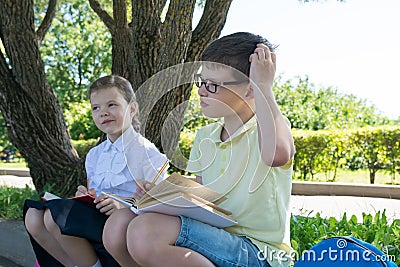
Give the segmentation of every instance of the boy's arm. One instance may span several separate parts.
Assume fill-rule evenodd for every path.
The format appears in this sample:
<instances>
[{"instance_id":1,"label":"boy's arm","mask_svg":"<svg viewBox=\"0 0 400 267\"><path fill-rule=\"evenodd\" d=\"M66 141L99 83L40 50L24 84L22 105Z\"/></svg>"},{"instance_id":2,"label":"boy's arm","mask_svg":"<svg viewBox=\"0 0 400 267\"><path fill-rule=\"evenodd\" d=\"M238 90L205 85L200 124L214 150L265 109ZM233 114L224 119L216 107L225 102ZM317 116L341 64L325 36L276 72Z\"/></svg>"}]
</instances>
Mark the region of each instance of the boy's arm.
<instances>
[{"instance_id":1,"label":"boy's arm","mask_svg":"<svg viewBox=\"0 0 400 267\"><path fill-rule=\"evenodd\" d=\"M268 166L276 167L285 165L294 155L295 151L293 139L289 125L286 122L286 118L282 115L273 93L272 90L276 68L276 55L270 51L266 45L262 44L258 44L254 52L250 57L251 66L250 69L250 79L252 83L258 127L259 143L259 147L262 159Z\"/></svg>"}]
</instances>

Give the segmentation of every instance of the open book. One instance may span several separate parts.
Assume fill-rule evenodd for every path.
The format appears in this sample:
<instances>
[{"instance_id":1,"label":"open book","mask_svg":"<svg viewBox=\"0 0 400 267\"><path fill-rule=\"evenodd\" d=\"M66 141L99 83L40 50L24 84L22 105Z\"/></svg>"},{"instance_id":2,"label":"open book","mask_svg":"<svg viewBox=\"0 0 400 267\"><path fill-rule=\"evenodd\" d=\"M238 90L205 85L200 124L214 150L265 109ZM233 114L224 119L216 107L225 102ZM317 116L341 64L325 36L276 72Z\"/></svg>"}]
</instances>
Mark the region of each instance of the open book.
<instances>
[{"instance_id":1,"label":"open book","mask_svg":"<svg viewBox=\"0 0 400 267\"><path fill-rule=\"evenodd\" d=\"M95 205L94 201L95 199L94 195L86 194L84 195L78 196L70 198L68 199L81 201L83 202L88 203ZM54 194L47 192L45 192L43 196L43 197L40 198L44 201L46 201L56 199L60 199L62 198Z\"/></svg>"},{"instance_id":2,"label":"open book","mask_svg":"<svg viewBox=\"0 0 400 267\"><path fill-rule=\"evenodd\" d=\"M226 197L196 182L177 173L174 173L151 189L139 200L132 198L119 196L106 192L102 192L102 194L118 201L131 209L134 213L139 214L147 212L154 212L176 216L183 215L220 228L231 226L237 224L231 215L232 213L218 206Z\"/></svg>"}]
</instances>

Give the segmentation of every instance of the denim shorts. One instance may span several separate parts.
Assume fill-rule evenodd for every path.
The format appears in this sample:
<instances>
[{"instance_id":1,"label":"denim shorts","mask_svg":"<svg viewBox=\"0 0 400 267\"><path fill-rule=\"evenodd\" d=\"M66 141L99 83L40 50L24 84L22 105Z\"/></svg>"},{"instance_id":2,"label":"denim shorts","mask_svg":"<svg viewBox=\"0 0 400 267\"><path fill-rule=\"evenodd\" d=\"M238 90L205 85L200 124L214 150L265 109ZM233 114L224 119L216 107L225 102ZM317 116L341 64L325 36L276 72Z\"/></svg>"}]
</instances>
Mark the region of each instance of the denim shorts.
<instances>
[{"instance_id":1,"label":"denim shorts","mask_svg":"<svg viewBox=\"0 0 400 267\"><path fill-rule=\"evenodd\" d=\"M185 247L197 252L201 254L207 258L217 266L221 266L266 267L271 267L265 259L258 259L259 249L246 237L235 235L223 230L184 216L180 216L181 220L181 228L180 233L175 243L176 246Z\"/></svg>"}]
</instances>

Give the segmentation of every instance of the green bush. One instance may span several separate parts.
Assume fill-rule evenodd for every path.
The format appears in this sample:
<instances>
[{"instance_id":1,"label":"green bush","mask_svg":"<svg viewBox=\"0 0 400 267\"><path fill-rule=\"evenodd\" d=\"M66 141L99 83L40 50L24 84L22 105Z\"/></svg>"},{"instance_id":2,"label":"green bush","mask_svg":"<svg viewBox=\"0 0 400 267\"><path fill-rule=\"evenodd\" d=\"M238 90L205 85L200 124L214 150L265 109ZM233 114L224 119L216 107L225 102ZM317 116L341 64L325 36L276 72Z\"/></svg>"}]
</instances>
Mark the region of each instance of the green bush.
<instances>
[{"instance_id":1,"label":"green bush","mask_svg":"<svg viewBox=\"0 0 400 267\"><path fill-rule=\"evenodd\" d=\"M79 157L84 158L90 149L97 145L99 141L98 139L91 139L87 140L72 140L72 143L79 156Z\"/></svg>"},{"instance_id":2,"label":"green bush","mask_svg":"<svg viewBox=\"0 0 400 267\"><path fill-rule=\"evenodd\" d=\"M39 200L39 196L35 190L33 190L27 186L23 189L19 188L0 186L0 217L12 218L17 219L22 219L22 210L24 202L27 199Z\"/></svg>"},{"instance_id":3,"label":"green bush","mask_svg":"<svg viewBox=\"0 0 400 267\"><path fill-rule=\"evenodd\" d=\"M192 146L194 140L195 134L195 132L181 132L177 150L175 152L172 158L169 170L167 171L170 173L176 172L181 174L183 175L187 175L190 174L186 171L185 171L188 159L190 154L190 150Z\"/></svg>"},{"instance_id":4,"label":"green bush","mask_svg":"<svg viewBox=\"0 0 400 267\"><path fill-rule=\"evenodd\" d=\"M395 176L400 170L400 126L380 126L378 127L367 127L358 129L346 130L327 130L315 131L293 130L293 133L296 151L294 163L294 177L298 179L307 180L312 180L316 173L325 173L329 180L334 181L337 169L340 168L352 170L362 169L368 169L370 176L370 182L374 183L376 171L383 170L392 176L392 183L395 183Z\"/></svg>"},{"instance_id":5,"label":"green bush","mask_svg":"<svg viewBox=\"0 0 400 267\"><path fill-rule=\"evenodd\" d=\"M92 118L90 104L87 100L82 102L74 102L68 103L68 108L64 108L64 116L67 123L70 135L73 140L81 140L96 139L100 137L102 133L96 126Z\"/></svg>"}]
</instances>

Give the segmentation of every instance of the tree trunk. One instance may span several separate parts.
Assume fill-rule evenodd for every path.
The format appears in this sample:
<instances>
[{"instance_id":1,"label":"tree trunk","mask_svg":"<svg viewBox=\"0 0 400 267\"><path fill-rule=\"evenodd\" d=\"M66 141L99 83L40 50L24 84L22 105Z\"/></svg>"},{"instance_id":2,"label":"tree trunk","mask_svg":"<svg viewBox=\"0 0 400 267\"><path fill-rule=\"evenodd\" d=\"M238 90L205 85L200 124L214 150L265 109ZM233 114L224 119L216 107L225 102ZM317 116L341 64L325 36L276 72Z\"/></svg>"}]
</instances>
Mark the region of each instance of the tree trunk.
<instances>
[{"instance_id":1,"label":"tree trunk","mask_svg":"<svg viewBox=\"0 0 400 267\"><path fill-rule=\"evenodd\" d=\"M375 180L376 172L374 169L370 169L370 184L374 184Z\"/></svg>"},{"instance_id":2,"label":"tree trunk","mask_svg":"<svg viewBox=\"0 0 400 267\"><path fill-rule=\"evenodd\" d=\"M0 36L6 53L0 55L0 109L7 125L8 135L11 141L19 150L27 162L32 178L37 190L41 192L46 184L57 185L57 191L62 195L68 195L75 191L77 185L85 179L84 167L71 143L61 108L52 88L47 83L43 63L40 57L39 44L42 38L34 30L33 1L17 0L2 0L0 6ZM54 12L50 4L48 13ZM40 27L42 35L45 27Z\"/></svg>"}]
</instances>

